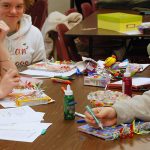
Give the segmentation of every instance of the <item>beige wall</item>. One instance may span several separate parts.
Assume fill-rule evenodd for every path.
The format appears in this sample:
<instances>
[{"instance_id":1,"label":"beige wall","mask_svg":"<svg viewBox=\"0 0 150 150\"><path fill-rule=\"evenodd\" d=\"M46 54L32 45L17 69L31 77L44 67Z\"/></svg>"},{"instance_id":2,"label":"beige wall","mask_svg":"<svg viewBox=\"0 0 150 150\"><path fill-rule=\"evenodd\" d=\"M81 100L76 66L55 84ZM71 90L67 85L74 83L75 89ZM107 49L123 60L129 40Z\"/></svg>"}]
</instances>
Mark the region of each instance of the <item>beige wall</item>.
<instances>
[{"instance_id":1,"label":"beige wall","mask_svg":"<svg viewBox=\"0 0 150 150\"><path fill-rule=\"evenodd\" d=\"M49 13L54 11L58 11L62 13L63 13L67 10L69 9L70 5L70 0L48 0L49 4L48 3L49 7L48 5L49 10L48 8L49 12Z\"/></svg>"}]
</instances>

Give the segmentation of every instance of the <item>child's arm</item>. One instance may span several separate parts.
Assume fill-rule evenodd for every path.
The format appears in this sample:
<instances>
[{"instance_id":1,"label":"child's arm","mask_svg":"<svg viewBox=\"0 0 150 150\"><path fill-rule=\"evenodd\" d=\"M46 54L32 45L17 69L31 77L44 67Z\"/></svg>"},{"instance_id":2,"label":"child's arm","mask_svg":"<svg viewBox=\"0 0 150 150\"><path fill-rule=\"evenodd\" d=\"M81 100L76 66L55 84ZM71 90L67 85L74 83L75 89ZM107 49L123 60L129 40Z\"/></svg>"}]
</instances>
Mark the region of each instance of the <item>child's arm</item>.
<instances>
[{"instance_id":1,"label":"child's arm","mask_svg":"<svg viewBox=\"0 0 150 150\"><path fill-rule=\"evenodd\" d=\"M7 33L9 30L9 28L4 21L0 20L0 73L2 76L6 73L5 72L3 68L8 69L6 70L12 69L17 70L17 69L14 63L11 61L9 53L6 48L4 43L5 43L4 41Z\"/></svg>"},{"instance_id":2,"label":"child's arm","mask_svg":"<svg viewBox=\"0 0 150 150\"><path fill-rule=\"evenodd\" d=\"M112 107L116 110L117 114L117 122L118 124L126 122L130 122L136 118L139 119L146 121L150 121L150 90L146 92L142 95L134 96L131 100L125 101L119 101L115 103Z\"/></svg>"}]
</instances>

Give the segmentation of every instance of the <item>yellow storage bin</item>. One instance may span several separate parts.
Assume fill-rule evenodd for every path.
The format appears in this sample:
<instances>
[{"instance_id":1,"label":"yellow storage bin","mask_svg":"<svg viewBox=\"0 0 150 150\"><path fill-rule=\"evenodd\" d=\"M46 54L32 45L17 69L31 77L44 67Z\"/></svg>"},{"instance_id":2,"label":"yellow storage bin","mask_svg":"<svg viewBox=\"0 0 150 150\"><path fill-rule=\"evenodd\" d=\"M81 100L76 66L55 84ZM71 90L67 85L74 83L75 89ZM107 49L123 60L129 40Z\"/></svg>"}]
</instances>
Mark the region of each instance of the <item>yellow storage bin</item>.
<instances>
[{"instance_id":1,"label":"yellow storage bin","mask_svg":"<svg viewBox=\"0 0 150 150\"><path fill-rule=\"evenodd\" d=\"M111 13L103 14L99 14L97 15L98 21L98 28L101 28L115 31L123 33L131 31L135 31L138 30L137 26L141 25L142 21L142 16L140 15L129 14L125 13L118 12L116 13Z\"/></svg>"}]
</instances>

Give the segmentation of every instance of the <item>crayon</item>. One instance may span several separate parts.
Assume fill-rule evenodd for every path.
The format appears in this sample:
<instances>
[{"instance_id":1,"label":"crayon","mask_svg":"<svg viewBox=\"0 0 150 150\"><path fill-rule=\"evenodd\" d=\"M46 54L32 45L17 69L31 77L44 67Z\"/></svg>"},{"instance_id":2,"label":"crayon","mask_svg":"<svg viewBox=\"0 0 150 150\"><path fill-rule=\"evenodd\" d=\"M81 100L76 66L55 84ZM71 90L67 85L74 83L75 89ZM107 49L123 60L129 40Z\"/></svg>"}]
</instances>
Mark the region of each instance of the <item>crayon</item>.
<instances>
[{"instance_id":1,"label":"crayon","mask_svg":"<svg viewBox=\"0 0 150 150\"><path fill-rule=\"evenodd\" d=\"M75 121L78 123L85 123L87 122L83 119Z\"/></svg>"},{"instance_id":2,"label":"crayon","mask_svg":"<svg viewBox=\"0 0 150 150\"><path fill-rule=\"evenodd\" d=\"M53 82L66 84L71 84L72 82L68 80L66 80L55 78L51 78Z\"/></svg>"},{"instance_id":3,"label":"crayon","mask_svg":"<svg viewBox=\"0 0 150 150\"><path fill-rule=\"evenodd\" d=\"M64 93L66 89L65 87L61 87L62 92Z\"/></svg>"},{"instance_id":4,"label":"crayon","mask_svg":"<svg viewBox=\"0 0 150 150\"><path fill-rule=\"evenodd\" d=\"M65 76L54 76L54 78L57 78L65 80L74 80L74 78Z\"/></svg>"}]
</instances>

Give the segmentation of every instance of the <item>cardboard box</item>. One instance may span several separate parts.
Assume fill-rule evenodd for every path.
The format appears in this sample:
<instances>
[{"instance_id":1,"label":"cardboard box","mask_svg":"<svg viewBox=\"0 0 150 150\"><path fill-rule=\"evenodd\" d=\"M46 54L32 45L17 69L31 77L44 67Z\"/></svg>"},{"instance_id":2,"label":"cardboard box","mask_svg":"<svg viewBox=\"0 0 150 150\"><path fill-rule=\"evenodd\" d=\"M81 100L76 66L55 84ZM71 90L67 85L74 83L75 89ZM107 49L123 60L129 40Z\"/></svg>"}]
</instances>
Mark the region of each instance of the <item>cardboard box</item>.
<instances>
[{"instance_id":1,"label":"cardboard box","mask_svg":"<svg viewBox=\"0 0 150 150\"><path fill-rule=\"evenodd\" d=\"M116 13L111 13L103 14L99 14L97 15L98 23L98 28L101 28L115 31L123 33L131 31L138 31L138 26L141 25L142 21L142 16L140 15L129 14L125 13L118 12Z\"/></svg>"},{"instance_id":2,"label":"cardboard box","mask_svg":"<svg viewBox=\"0 0 150 150\"><path fill-rule=\"evenodd\" d=\"M94 76L85 76L84 79L84 85L98 86L101 87L107 87L105 86L109 83L110 79L111 78L103 77L99 76L95 78Z\"/></svg>"}]
</instances>

